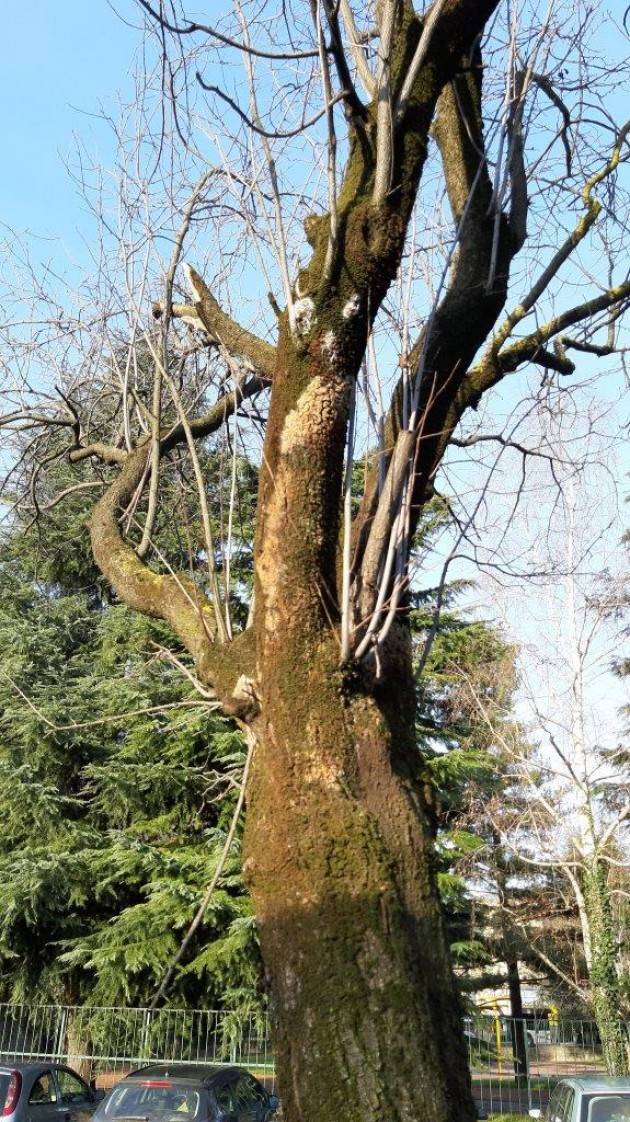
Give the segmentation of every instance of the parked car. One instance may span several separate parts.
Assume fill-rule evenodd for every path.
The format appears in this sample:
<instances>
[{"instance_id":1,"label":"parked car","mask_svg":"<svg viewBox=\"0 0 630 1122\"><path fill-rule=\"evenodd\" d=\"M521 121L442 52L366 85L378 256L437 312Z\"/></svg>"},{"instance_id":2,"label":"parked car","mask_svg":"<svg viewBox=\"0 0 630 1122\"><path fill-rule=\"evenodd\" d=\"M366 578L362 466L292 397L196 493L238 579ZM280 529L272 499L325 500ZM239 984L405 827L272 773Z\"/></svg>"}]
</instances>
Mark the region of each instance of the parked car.
<instances>
[{"instance_id":1,"label":"parked car","mask_svg":"<svg viewBox=\"0 0 630 1122\"><path fill-rule=\"evenodd\" d=\"M103 1093L90 1086L75 1072L63 1065L35 1063L0 1064L0 1105L1 1122L88 1122L103 1097Z\"/></svg>"},{"instance_id":2,"label":"parked car","mask_svg":"<svg viewBox=\"0 0 630 1122\"><path fill-rule=\"evenodd\" d=\"M630 1078L617 1078L598 1076L576 1076L561 1079L555 1086L544 1114L540 1111L529 1111L532 1117L544 1117L545 1122L630 1122Z\"/></svg>"},{"instance_id":3,"label":"parked car","mask_svg":"<svg viewBox=\"0 0 630 1122\"><path fill-rule=\"evenodd\" d=\"M279 1104L278 1098L268 1092L254 1076L238 1066L220 1067L216 1065L162 1065L145 1067L128 1075L109 1093L94 1115L93 1122L269 1122Z\"/></svg>"}]
</instances>

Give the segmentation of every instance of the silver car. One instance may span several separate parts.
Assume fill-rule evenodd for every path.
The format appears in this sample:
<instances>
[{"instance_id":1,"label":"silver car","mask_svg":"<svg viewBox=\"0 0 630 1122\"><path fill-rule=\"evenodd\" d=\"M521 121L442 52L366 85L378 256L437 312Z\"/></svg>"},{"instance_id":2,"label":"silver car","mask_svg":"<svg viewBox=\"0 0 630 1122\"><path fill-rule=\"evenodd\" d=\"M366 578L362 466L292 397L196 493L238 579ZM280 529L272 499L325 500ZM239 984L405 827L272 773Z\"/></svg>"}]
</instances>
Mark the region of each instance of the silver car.
<instances>
[{"instance_id":1,"label":"silver car","mask_svg":"<svg viewBox=\"0 0 630 1122\"><path fill-rule=\"evenodd\" d=\"M0 1063L0 1115L3 1122L88 1122L104 1094L90 1086L75 1072L63 1065L40 1063Z\"/></svg>"},{"instance_id":2,"label":"silver car","mask_svg":"<svg viewBox=\"0 0 630 1122\"><path fill-rule=\"evenodd\" d=\"M630 1122L630 1078L616 1078L600 1076L583 1076L578 1075L562 1079L554 1088L545 1112L530 1110L530 1116L544 1118L545 1122Z\"/></svg>"}]
</instances>

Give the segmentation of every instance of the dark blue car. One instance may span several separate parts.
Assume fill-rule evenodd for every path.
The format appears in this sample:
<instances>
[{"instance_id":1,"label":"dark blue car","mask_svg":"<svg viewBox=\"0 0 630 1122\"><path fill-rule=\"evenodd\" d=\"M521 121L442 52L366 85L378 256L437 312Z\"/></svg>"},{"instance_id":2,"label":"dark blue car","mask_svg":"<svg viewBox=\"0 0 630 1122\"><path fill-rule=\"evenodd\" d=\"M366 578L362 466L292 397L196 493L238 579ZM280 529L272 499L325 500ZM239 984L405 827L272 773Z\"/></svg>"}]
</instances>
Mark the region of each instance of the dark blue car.
<instances>
[{"instance_id":1,"label":"dark blue car","mask_svg":"<svg viewBox=\"0 0 630 1122\"><path fill-rule=\"evenodd\" d=\"M162 1064L146 1067L132 1073L119 1083L99 1106L93 1117L93 1122L268 1122L279 1105L277 1097L269 1093L257 1079L242 1068L201 1065L175 1065Z\"/></svg>"}]
</instances>

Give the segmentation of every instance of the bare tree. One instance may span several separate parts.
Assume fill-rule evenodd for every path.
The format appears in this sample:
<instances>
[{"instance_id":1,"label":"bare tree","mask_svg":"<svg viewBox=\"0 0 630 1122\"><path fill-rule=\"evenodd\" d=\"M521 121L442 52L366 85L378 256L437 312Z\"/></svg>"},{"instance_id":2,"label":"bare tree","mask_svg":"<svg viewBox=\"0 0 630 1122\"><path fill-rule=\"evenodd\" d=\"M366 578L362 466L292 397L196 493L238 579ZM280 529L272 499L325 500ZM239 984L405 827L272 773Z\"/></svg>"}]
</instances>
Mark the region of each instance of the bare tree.
<instances>
[{"instance_id":1,"label":"bare tree","mask_svg":"<svg viewBox=\"0 0 630 1122\"><path fill-rule=\"evenodd\" d=\"M459 1121L474 1118L459 1014L432 868L431 812L415 735L415 689L407 611L414 532L448 448L488 440L502 449L515 443L501 425L484 434L464 427L486 394L514 375L554 384L575 373L574 357L594 362L620 351L619 323L630 299L630 283L619 255L627 130L610 116L623 71L602 66L580 5L441 0L418 12L409 0L383 0L358 11L348 0L224 5L215 25L192 21L176 2L137 0L149 35L132 136L118 125L125 183L116 211L98 210L102 240L95 252L97 280L76 313L47 306L43 280L30 270L35 314L26 309L23 284L3 336L9 387L4 425L14 431L9 493L39 513L62 497L46 491L46 463L68 454L80 486L103 490L89 521L93 556L117 595L134 609L165 619L194 661L194 676L255 743L248 786L244 869L253 896L276 1025L275 1040L285 1118ZM261 452L254 550L255 592L247 626L238 629L229 574L233 520L213 513L203 452L212 437L224 473L242 447ZM196 489L203 534L190 573L174 572L155 542L163 489L174 471ZM353 463L363 455L365 485L357 508L352 495ZM189 296L182 299L183 246L206 266L186 269Z\"/></svg>"},{"instance_id":2,"label":"bare tree","mask_svg":"<svg viewBox=\"0 0 630 1122\"><path fill-rule=\"evenodd\" d=\"M494 827L496 852L516 861L523 875L529 870L533 878L549 876L564 883L564 894L571 898L580 936L580 961L573 972L549 947L548 928L533 911L525 920L525 910L507 896L498 902L529 948L551 974L590 1009L598 1026L608 1070L614 1075L628 1074L630 1059L626 1020L622 914L614 899L628 897L630 786L619 708L615 706L613 664L624 630L625 588L617 573L615 542L600 469L587 487L579 472L566 468L557 476L561 491L548 531L548 543L556 552L556 575L547 578L537 600L538 613L544 617L545 645L533 644L522 654L522 702L531 723L528 737L518 725L498 725L472 682L467 686L500 741L515 799L510 804L483 807ZM558 417L549 419L559 454Z\"/></svg>"}]
</instances>

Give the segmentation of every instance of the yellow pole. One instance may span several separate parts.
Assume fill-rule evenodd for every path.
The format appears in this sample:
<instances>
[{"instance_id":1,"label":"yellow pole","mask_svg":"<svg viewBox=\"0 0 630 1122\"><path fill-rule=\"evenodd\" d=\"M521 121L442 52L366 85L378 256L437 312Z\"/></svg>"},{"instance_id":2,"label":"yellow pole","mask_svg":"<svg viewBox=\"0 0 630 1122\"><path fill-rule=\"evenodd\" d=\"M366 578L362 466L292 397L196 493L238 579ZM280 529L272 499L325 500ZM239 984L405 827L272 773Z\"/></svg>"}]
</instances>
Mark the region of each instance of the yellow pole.
<instances>
[{"instance_id":1,"label":"yellow pole","mask_svg":"<svg viewBox=\"0 0 630 1122\"><path fill-rule=\"evenodd\" d=\"M498 1002L494 1002L495 1011L494 1015L495 1037L497 1055L498 1075L502 1076L502 1037L500 1013L499 1009Z\"/></svg>"}]
</instances>

